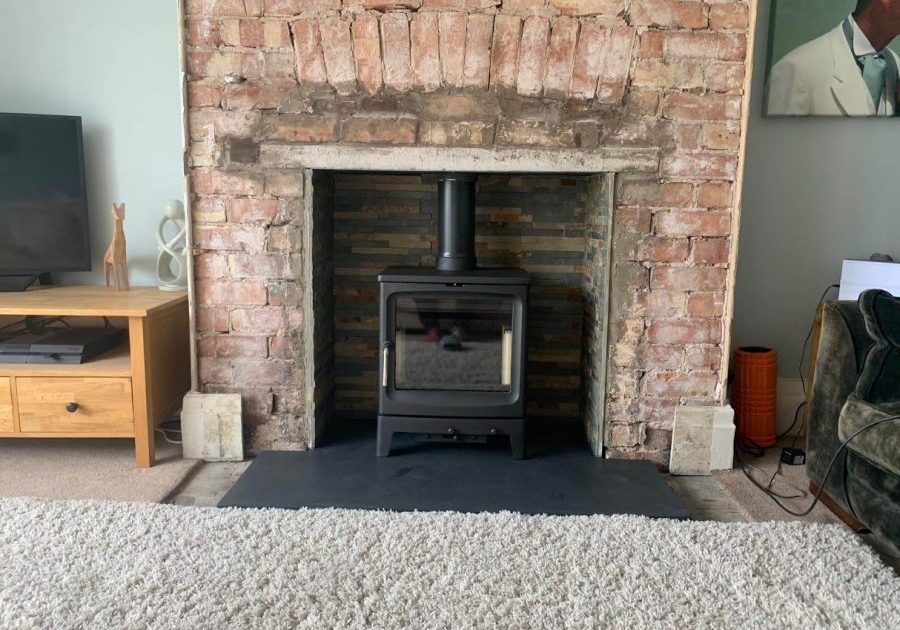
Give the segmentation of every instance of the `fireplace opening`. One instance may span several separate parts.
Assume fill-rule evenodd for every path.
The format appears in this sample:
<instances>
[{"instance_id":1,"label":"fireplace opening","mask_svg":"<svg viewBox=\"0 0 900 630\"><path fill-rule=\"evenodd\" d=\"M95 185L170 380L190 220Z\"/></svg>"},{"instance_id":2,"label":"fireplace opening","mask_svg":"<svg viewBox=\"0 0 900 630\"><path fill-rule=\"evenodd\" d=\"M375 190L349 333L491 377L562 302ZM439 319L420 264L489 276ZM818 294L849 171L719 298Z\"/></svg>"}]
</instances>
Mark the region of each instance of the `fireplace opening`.
<instances>
[{"instance_id":1,"label":"fireplace opening","mask_svg":"<svg viewBox=\"0 0 900 630\"><path fill-rule=\"evenodd\" d=\"M523 420L569 426L575 421L585 424L588 436L602 430L606 274L605 265L611 207L605 176L512 174L413 174L316 171L313 177L310 250L307 260L311 270L314 406L316 436L329 425L347 420L393 416L387 431L411 432L443 441L491 441L521 449Z\"/></svg>"}]
</instances>

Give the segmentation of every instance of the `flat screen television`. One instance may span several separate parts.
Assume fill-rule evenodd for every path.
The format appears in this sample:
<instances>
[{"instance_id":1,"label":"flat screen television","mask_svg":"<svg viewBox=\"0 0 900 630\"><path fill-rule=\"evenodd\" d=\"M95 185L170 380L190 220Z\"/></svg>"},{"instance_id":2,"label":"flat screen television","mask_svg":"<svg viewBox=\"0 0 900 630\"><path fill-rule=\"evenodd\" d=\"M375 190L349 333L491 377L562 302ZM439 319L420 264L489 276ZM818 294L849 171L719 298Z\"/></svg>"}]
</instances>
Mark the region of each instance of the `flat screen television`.
<instances>
[{"instance_id":1,"label":"flat screen television","mask_svg":"<svg viewBox=\"0 0 900 630\"><path fill-rule=\"evenodd\" d=\"M39 275L51 272L91 270L91 256L81 117L0 113L0 289L24 288Z\"/></svg>"}]
</instances>

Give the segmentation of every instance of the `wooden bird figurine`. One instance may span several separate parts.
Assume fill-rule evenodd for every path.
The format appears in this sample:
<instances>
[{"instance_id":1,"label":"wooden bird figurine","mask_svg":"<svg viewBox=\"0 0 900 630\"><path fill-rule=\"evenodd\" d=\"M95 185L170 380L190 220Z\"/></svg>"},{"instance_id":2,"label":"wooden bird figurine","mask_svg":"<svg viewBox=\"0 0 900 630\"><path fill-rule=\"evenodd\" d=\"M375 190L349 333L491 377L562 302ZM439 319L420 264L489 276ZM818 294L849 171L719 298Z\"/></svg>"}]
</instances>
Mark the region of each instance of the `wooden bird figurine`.
<instances>
[{"instance_id":1,"label":"wooden bird figurine","mask_svg":"<svg viewBox=\"0 0 900 630\"><path fill-rule=\"evenodd\" d=\"M103 259L106 286L110 286L110 272L112 270L116 291L129 290L126 250L126 243L124 231L125 204L113 204L112 213L114 221L114 229L111 243ZM121 268L122 281L121 286L119 272Z\"/></svg>"}]
</instances>

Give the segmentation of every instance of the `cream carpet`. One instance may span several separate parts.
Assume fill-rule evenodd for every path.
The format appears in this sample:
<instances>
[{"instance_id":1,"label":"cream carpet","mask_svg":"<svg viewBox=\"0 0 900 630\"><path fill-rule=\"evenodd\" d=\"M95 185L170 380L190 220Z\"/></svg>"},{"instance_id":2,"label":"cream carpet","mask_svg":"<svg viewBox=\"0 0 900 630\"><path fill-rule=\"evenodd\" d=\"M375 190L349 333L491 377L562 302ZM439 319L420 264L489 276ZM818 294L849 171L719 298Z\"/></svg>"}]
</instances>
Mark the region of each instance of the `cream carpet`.
<instances>
[{"instance_id":1,"label":"cream carpet","mask_svg":"<svg viewBox=\"0 0 900 630\"><path fill-rule=\"evenodd\" d=\"M131 501L161 502L180 486L194 469L200 464L199 460L185 460L181 458L181 448L157 438L157 466L142 471L135 467L133 444L132 440L92 439L0 439L0 497L40 497L54 499L95 499Z\"/></svg>"},{"instance_id":2,"label":"cream carpet","mask_svg":"<svg viewBox=\"0 0 900 630\"><path fill-rule=\"evenodd\" d=\"M840 519L836 516L823 504L819 503L808 516L801 519L791 515L781 509L769 497L750 482L740 468L740 463L736 460L734 469L715 473L715 477L730 496L745 510L753 521L782 521L803 520L807 522L830 523L841 523ZM772 487L775 491L790 498L780 499L783 503L795 511L804 511L811 503L814 497L808 490L809 480L806 473L806 466L793 466L783 465ZM764 485L768 483L777 467L781 451L781 444L777 447L768 449L763 457L755 458L743 455L744 461L758 469L749 472ZM789 441L785 440L782 445L788 445Z\"/></svg>"},{"instance_id":3,"label":"cream carpet","mask_svg":"<svg viewBox=\"0 0 900 630\"><path fill-rule=\"evenodd\" d=\"M764 628L781 627L900 628L900 580L844 528L817 524L680 522L633 517L547 517L509 514L401 513L336 510L224 510L164 505L0 499L0 628L135 628L588 628L603 627L666 628L695 627Z\"/></svg>"}]
</instances>

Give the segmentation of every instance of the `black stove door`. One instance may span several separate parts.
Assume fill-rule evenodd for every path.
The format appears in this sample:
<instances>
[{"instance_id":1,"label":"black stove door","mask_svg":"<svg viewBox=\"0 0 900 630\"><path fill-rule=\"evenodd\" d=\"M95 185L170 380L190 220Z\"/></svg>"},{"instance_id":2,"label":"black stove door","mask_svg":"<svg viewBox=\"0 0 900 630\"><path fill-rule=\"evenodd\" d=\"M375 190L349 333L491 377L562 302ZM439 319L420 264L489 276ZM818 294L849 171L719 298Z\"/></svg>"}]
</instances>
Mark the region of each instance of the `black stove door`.
<instances>
[{"instance_id":1,"label":"black stove door","mask_svg":"<svg viewBox=\"0 0 900 630\"><path fill-rule=\"evenodd\" d=\"M485 417L520 417L524 348L519 331L524 330L524 298L518 287L502 288L474 285L430 286L397 284L392 286L383 285L382 349L380 413L398 415Z\"/></svg>"},{"instance_id":2,"label":"black stove door","mask_svg":"<svg viewBox=\"0 0 900 630\"><path fill-rule=\"evenodd\" d=\"M511 296L401 294L393 300L394 387L399 390L430 390L508 392L511 386L514 301Z\"/></svg>"}]
</instances>

